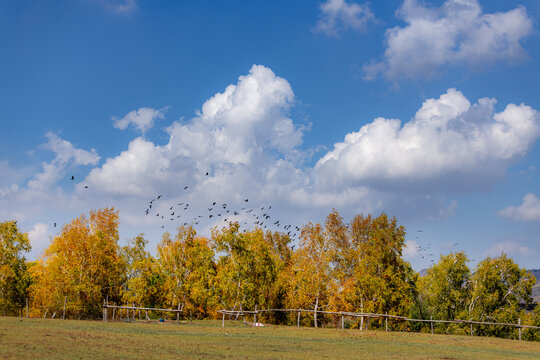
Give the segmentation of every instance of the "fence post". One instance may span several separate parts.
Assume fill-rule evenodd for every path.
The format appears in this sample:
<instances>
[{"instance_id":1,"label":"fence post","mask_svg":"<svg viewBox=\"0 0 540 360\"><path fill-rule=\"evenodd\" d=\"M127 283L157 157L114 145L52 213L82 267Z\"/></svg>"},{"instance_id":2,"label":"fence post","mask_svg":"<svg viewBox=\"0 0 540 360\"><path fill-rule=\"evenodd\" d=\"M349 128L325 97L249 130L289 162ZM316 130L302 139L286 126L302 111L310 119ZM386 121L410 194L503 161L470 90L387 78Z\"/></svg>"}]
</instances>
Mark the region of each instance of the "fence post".
<instances>
[{"instance_id":1,"label":"fence post","mask_svg":"<svg viewBox=\"0 0 540 360\"><path fill-rule=\"evenodd\" d=\"M66 306L67 297L65 296L64 300L63 313L62 319L65 320ZM104 307L105 313L105 317L107 314L107 309L108 308Z\"/></svg>"},{"instance_id":2,"label":"fence post","mask_svg":"<svg viewBox=\"0 0 540 360\"><path fill-rule=\"evenodd\" d=\"M341 320L342 324L342 329L344 329L344 316L342 312L341 314L341 318L342 322Z\"/></svg>"},{"instance_id":3,"label":"fence post","mask_svg":"<svg viewBox=\"0 0 540 360\"><path fill-rule=\"evenodd\" d=\"M106 305L105 300L104 298L103 309L103 322L106 322L107 321L106 314Z\"/></svg>"},{"instance_id":4,"label":"fence post","mask_svg":"<svg viewBox=\"0 0 540 360\"><path fill-rule=\"evenodd\" d=\"M521 341L522 328L521 327L521 320L519 317L518 321L519 337L519 341Z\"/></svg>"},{"instance_id":5,"label":"fence post","mask_svg":"<svg viewBox=\"0 0 540 360\"><path fill-rule=\"evenodd\" d=\"M388 319L387 312L385 312L385 331L388 332Z\"/></svg>"},{"instance_id":6,"label":"fence post","mask_svg":"<svg viewBox=\"0 0 540 360\"><path fill-rule=\"evenodd\" d=\"M300 327L300 311L298 311L297 320L297 327Z\"/></svg>"},{"instance_id":7,"label":"fence post","mask_svg":"<svg viewBox=\"0 0 540 360\"><path fill-rule=\"evenodd\" d=\"M472 318L470 318L470 336L473 336L473 327Z\"/></svg>"},{"instance_id":8,"label":"fence post","mask_svg":"<svg viewBox=\"0 0 540 360\"><path fill-rule=\"evenodd\" d=\"M29 311L28 298L26 298L26 318L29 318Z\"/></svg>"},{"instance_id":9,"label":"fence post","mask_svg":"<svg viewBox=\"0 0 540 360\"><path fill-rule=\"evenodd\" d=\"M177 325L179 322L180 306L180 302L178 305L177 317L176 321L177 319Z\"/></svg>"},{"instance_id":10,"label":"fence post","mask_svg":"<svg viewBox=\"0 0 540 360\"><path fill-rule=\"evenodd\" d=\"M222 327L224 327L225 323L225 313L223 313L222 320Z\"/></svg>"},{"instance_id":11,"label":"fence post","mask_svg":"<svg viewBox=\"0 0 540 360\"><path fill-rule=\"evenodd\" d=\"M433 330L433 327L432 316L430 316L430 322L431 332L432 336L434 332Z\"/></svg>"},{"instance_id":12,"label":"fence post","mask_svg":"<svg viewBox=\"0 0 540 360\"><path fill-rule=\"evenodd\" d=\"M190 323L192 323L192 312L190 309Z\"/></svg>"},{"instance_id":13,"label":"fence post","mask_svg":"<svg viewBox=\"0 0 540 360\"><path fill-rule=\"evenodd\" d=\"M257 305L255 305L254 321L254 325L258 324L257 323Z\"/></svg>"}]
</instances>

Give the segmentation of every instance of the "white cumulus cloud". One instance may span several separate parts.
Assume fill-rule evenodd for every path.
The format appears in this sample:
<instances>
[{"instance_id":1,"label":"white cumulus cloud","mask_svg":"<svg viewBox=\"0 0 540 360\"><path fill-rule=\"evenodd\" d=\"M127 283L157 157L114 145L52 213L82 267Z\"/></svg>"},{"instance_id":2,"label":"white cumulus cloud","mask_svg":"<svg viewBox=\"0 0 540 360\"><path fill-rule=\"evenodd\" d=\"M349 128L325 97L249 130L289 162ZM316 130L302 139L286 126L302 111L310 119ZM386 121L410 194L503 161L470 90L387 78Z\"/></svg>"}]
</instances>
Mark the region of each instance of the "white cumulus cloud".
<instances>
[{"instance_id":1,"label":"white cumulus cloud","mask_svg":"<svg viewBox=\"0 0 540 360\"><path fill-rule=\"evenodd\" d=\"M407 240L403 249L402 254L404 259L407 260L411 260L418 256L418 251L419 247L417 243L415 241L411 240Z\"/></svg>"},{"instance_id":2,"label":"white cumulus cloud","mask_svg":"<svg viewBox=\"0 0 540 360\"><path fill-rule=\"evenodd\" d=\"M204 181L227 187L240 187L252 182L258 187L274 178L284 177L285 169L295 168L292 164L298 155L298 147L302 142L304 128L295 125L288 114L294 100L294 94L288 82L264 66L254 65L248 75L240 76L237 84L227 86L223 92L216 94L205 102L193 118L187 122L177 121L167 128L170 140L163 147L141 138L134 139L126 150L116 157L108 159L102 167L93 169L87 178L88 183L104 192L139 195L157 192L161 189L181 189L185 186L204 185ZM206 171L213 174L209 177L205 176Z\"/></svg>"},{"instance_id":3,"label":"white cumulus cloud","mask_svg":"<svg viewBox=\"0 0 540 360\"><path fill-rule=\"evenodd\" d=\"M55 153L55 158L49 162L43 163L43 171L35 175L28 183L28 187L34 189L44 189L55 185L59 179L65 176L65 169L68 165L72 164L77 166L82 165L97 165L100 158L96 150L92 148L90 151L88 151L74 147L72 143L66 140L62 139L54 133L48 132L46 135L48 141L44 146L45 149Z\"/></svg>"},{"instance_id":4,"label":"white cumulus cloud","mask_svg":"<svg viewBox=\"0 0 540 360\"><path fill-rule=\"evenodd\" d=\"M137 110L133 110L121 118L116 117L112 117L114 127L123 130L127 129L128 126L131 125L135 127L144 135L146 131L153 127L154 123L156 119L163 119L166 108L157 109L142 107Z\"/></svg>"},{"instance_id":5,"label":"white cumulus cloud","mask_svg":"<svg viewBox=\"0 0 540 360\"><path fill-rule=\"evenodd\" d=\"M362 30L366 27L367 23L375 19L373 14L368 4L349 3L344 0L328 0L320 5L320 18L315 28L315 30L331 35L337 35L338 33L347 29Z\"/></svg>"},{"instance_id":6,"label":"white cumulus cloud","mask_svg":"<svg viewBox=\"0 0 540 360\"><path fill-rule=\"evenodd\" d=\"M140 136L132 139L124 150L100 163L96 150L83 150L54 134L46 134L49 140L44 148L55 153L54 159L43 164L43 169L25 186L23 180L0 183L0 218L16 219L29 228L37 221L62 224L91 209L113 206L119 210L122 235L133 236L144 231L155 243L164 230L171 231L180 224L197 222L197 230L206 235L212 226L223 226L228 221L240 220L245 227L256 227L254 215L261 217L267 211L271 216L263 226L270 230L277 219L282 224L300 225L308 221L321 221L335 207L346 219L357 213L389 213L406 222L412 219L438 219L451 216L459 204L451 197L454 191L468 192L496 183L508 167L526 155L540 135L540 126L537 111L527 106L510 104L496 112L494 99L483 98L473 103L457 90L450 89L439 97L426 100L412 119L404 123L396 119L375 119L346 136L344 141L336 144L312 168L302 161L307 151L302 148L305 127L293 121L289 111L295 103L294 93L289 83L264 66L254 65L249 72L202 103L201 108L190 119L173 121L166 129L167 140L159 144ZM83 182L59 182L69 167L93 165ZM415 242L409 242L404 252L407 257L414 257ZM210 211L214 202L228 206ZM151 208L149 201L163 195ZM219 211L221 216L208 217Z\"/></svg>"},{"instance_id":7,"label":"white cumulus cloud","mask_svg":"<svg viewBox=\"0 0 540 360\"><path fill-rule=\"evenodd\" d=\"M518 221L529 222L540 222L540 200L535 194L529 193L524 196L522 204L518 206L510 206L504 209L500 210L497 214L502 217Z\"/></svg>"},{"instance_id":8,"label":"white cumulus cloud","mask_svg":"<svg viewBox=\"0 0 540 360\"><path fill-rule=\"evenodd\" d=\"M387 80L398 80L404 78L431 77L436 75L441 67L445 65L455 66L464 64L479 67L499 61L514 63L527 59L528 55L521 43L532 32L533 20L529 17L525 8L521 6L505 12L483 13L477 0L447 0L438 8L421 5L415 0L406 0L396 14L405 22L407 26L388 29L385 36L386 48L382 61L376 61L363 65L364 77L369 80L382 73Z\"/></svg>"},{"instance_id":9,"label":"white cumulus cloud","mask_svg":"<svg viewBox=\"0 0 540 360\"><path fill-rule=\"evenodd\" d=\"M37 256L39 254L49 245L51 235L49 232L49 225L42 223L36 223L28 233L28 237L30 241L31 247L31 255Z\"/></svg>"},{"instance_id":10,"label":"white cumulus cloud","mask_svg":"<svg viewBox=\"0 0 540 360\"><path fill-rule=\"evenodd\" d=\"M473 105L460 91L450 89L437 99L428 99L409 122L403 124L397 119L378 118L345 136L344 142L335 144L333 149L318 161L315 168L318 183L331 187L348 186L369 186L375 189L414 190L429 191L468 190L484 187L492 184L503 175L507 167L524 156L540 136L540 121L538 112L529 106L510 104L501 112L494 112L495 99L483 98Z\"/></svg>"}]
</instances>

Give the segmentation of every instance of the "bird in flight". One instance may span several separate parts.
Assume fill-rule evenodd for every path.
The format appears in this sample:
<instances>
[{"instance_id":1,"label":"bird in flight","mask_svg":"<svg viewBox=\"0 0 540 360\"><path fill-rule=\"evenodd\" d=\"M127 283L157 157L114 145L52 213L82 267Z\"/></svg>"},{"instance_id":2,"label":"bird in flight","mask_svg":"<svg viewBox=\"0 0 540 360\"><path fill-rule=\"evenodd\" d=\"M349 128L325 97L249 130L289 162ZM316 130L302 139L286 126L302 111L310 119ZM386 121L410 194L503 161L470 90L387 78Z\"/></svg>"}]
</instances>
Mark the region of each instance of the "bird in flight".
<instances>
[{"instance_id":1,"label":"bird in flight","mask_svg":"<svg viewBox=\"0 0 540 360\"><path fill-rule=\"evenodd\" d=\"M185 185L184 190L188 189L188 186L186 186Z\"/></svg>"},{"instance_id":2,"label":"bird in flight","mask_svg":"<svg viewBox=\"0 0 540 360\"><path fill-rule=\"evenodd\" d=\"M206 176L210 175L208 174L210 173L206 172Z\"/></svg>"},{"instance_id":3,"label":"bird in flight","mask_svg":"<svg viewBox=\"0 0 540 360\"><path fill-rule=\"evenodd\" d=\"M74 176L71 176L71 180L74 180L75 179Z\"/></svg>"},{"instance_id":4,"label":"bird in flight","mask_svg":"<svg viewBox=\"0 0 540 360\"><path fill-rule=\"evenodd\" d=\"M88 187L88 185L86 185L85 184L84 189L87 189Z\"/></svg>"},{"instance_id":5,"label":"bird in flight","mask_svg":"<svg viewBox=\"0 0 540 360\"><path fill-rule=\"evenodd\" d=\"M58 224L54 223L54 227L58 226L56 225Z\"/></svg>"},{"instance_id":6,"label":"bird in flight","mask_svg":"<svg viewBox=\"0 0 540 360\"><path fill-rule=\"evenodd\" d=\"M159 199L164 195L160 195L156 198Z\"/></svg>"},{"instance_id":7,"label":"bird in flight","mask_svg":"<svg viewBox=\"0 0 540 360\"><path fill-rule=\"evenodd\" d=\"M245 202L248 202L248 199L244 199Z\"/></svg>"}]
</instances>

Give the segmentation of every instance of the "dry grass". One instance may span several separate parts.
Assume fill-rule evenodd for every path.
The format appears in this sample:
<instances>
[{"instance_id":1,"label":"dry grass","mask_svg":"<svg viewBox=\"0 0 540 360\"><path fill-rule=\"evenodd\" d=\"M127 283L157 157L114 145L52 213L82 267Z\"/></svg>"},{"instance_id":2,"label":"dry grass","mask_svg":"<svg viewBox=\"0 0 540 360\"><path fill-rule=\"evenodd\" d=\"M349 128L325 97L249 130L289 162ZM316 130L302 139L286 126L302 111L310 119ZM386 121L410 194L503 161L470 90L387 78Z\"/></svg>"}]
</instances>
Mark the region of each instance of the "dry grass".
<instances>
[{"instance_id":1,"label":"dry grass","mask_svg":"<svg viewBox=\"0 0 540 360\"><path fill-rule=\"evenodd\" d=\"M259 328L247 327L240 323L226 322L226 327L221 329L221 321L197 321L193 323L105 323L98 321L88 321L37 319L27 319L0 317L0 359L146 359L150 358L169 359L245 358L268 359L349 359L353 358L374 359L540 359L540 343L493 338L390 332L301 328L278 326Z\"/></svg>"}]
</instances>

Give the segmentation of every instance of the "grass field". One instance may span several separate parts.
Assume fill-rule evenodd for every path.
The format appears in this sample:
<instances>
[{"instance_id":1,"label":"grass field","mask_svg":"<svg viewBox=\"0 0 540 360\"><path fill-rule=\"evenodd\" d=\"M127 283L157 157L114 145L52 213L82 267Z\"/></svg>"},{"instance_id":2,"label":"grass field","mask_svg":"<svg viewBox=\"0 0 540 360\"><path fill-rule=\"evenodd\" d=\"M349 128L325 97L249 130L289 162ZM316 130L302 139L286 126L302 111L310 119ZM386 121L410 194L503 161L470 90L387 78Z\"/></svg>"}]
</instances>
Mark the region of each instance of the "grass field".
<instances>
[{"instance_id":1,"label":"grass field","mask_svg":"<svg viewBox=\"0 0 540 360\"><path fill-rule=\"evenodd\" d=\"M276 326L255 328L246 326L239 322L226 322L225 328L221 328L221 321L195 321L191 323L105 323L98 321L57 320L43 319L25 319L9 317L0 317L0 359L129 359L205 359L209 358L254 359L454 359L540 359L540 343L493 338L389 332L303 328Z\"/></svg>"}]
</instances>

